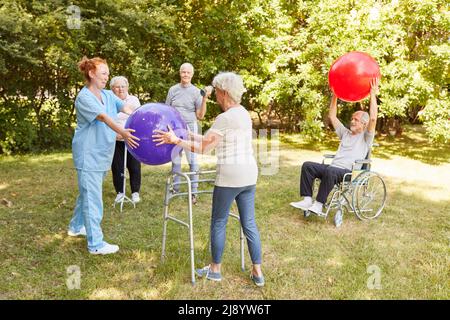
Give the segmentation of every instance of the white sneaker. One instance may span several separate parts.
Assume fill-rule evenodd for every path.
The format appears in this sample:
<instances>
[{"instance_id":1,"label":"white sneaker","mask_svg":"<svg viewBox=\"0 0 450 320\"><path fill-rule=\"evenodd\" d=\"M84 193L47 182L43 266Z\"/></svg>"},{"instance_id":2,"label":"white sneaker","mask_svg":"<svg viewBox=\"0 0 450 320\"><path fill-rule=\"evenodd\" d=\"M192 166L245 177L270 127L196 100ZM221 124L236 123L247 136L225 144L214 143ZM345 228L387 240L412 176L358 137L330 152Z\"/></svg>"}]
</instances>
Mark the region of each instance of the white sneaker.
<instances>
[{"instance_id":1,"label":"white sneaker","mask_svg":"<svg viewBox=\"0 0 450 320\"><path fill-rule=\"evenodd\" d=\"M118 193L115 199L116 204L117 202L121 202L124 197L124 193Z\"/></svg>"},{"instance_id":2,"label":"white sneaker","mask_svg":"<svg viewBox=\"0 0 450 320\"><path fill-rule=\"evenodd\" d=\"M73 237L82 236L86 236L86 230L84 226L79 230L81 231L75 232L69 229L67 233L69 236Z\"/></svg>"},{"instance_id":3,"label":"white sneaker","mask_svg":"<svg viewBox=\"0 0 450 320\"><path fill-rule=\"evenodd\" d=\"M140 197L138 192L134 192L133 194L132 192L132 202L136 203L140 202Z\"/></svg>"},{"instance_id":4,"label":"white sneaker","mask_svg":"<svg viewBox=\"0 0 450 320\"><path fill-rule=\"evenodd\" d=\"M308 210L316 214L320 215L324 215L324 213L322 211L323 208L323 204L317 201L315 201L311 207Z\"/></svg>"},{"instance_id":5,"label":"white sneaker","mask_svg":"<svg viewBox=\"0 0 450 320\"><path fill-rule=\"evenodd\" d=\"M290 205L295 208L303 210L308 210L313 204L312 198L310 197L305 197L305 199L301 201L295 202L291 202Z\"/></svg>"},{"instance_id":6,"label":"white sneaker","mask_svg":"<svg viewBox=\"0 0 450 320\"><path fill-rule=\"evenodd\" d=\"M105 243L105 245L101 248L93 251L89 250L90 253L96 255L104 255L116 253L118 250L119 252L119 246L115 245L110 245L112 244Z\"/></svg>"}]
</instances>

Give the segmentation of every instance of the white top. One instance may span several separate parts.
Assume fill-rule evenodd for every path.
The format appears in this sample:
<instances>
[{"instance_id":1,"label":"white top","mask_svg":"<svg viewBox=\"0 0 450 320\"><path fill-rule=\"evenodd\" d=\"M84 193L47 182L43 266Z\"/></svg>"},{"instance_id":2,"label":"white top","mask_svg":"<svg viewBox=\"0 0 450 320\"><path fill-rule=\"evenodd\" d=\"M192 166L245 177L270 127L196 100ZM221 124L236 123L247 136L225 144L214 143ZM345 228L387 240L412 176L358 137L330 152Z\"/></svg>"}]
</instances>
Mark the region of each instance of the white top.
<instances>
[{"instance_id":1,"label":"white top","mask_svg":"<svg viewBox=\"0 0 450 320\"><path fill-rule=\"evenodd\" d=\"M217 117L210 130L222 137L216 148L217 161L215 185L223 187L242 187L256 184L257 180L258 172L257 164L253 154L252 141L252 122L248 111L243 107L239 105L231 108Z\"/></svg>"},{"instance_id":2,"label":"white top","mask_svg":"<svg viewBox=\"0 0 450 320\"><path fill-rule=\"evenodd\" d=\"M123 102L124 100L125 104L130 104L133 110L133 111L140 107L140 102L138 98L132 95L130 95L128 94L126 98L122 100ZM124 128L126 122L129 116L128 114L121 112L117 114L117 119L116 123L122 128ZM120 139L120 141L123 141L123 139Z\"/></svg>"},{"instance_id":3,"label":"white top","mask_svg":"<svg viewBox=\"0 0 450 320\"><path fill-rule=\"evenodd\" d=\"M357 160L361 160L365 159L372 145L374 138L375 132L370 133L366 130L360 134L352 135L351 131L345 127L341 122L336 128L336 132L341 141L337 152L331 164L331 166L352 170L353 163ZM355 167L356 171L361 168L362 164Z\"/></svg>"}]
</instances>

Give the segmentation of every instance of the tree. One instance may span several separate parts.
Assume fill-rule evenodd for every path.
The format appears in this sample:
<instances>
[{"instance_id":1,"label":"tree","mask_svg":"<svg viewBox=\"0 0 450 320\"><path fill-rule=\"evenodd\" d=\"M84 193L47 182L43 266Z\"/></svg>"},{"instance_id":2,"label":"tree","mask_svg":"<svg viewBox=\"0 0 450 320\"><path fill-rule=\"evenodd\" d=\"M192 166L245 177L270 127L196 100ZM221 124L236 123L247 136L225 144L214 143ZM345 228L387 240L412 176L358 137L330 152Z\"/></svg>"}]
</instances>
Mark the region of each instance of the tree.
<instances>
[{"instance_id":1,"label":"tree","mask_svg":"<svg viewBox=\"0 0 450 320\"><path fill-rule=\"evenodd\" d=\"M226 0L207 1L203 0L137 0L133 1L81 0L74 5L64 0L27 1L4 0L0 7L0 153L21 152L69 147L75 121L74 100L84 81L77 69L77 62L84 56L99 56L107 59L112 76L123 75L130 79L131 92L138 95L143 102L164 101L168 88L178 81L178 68L184 62L191 62L196 70L194 81L199 87L210 83L214 75L221 71L235 71L243 76L247 89L243 103L257 114L263 126L275 126L286 131L299 131L313 139L322 139L326 125L325 118L329 104L328 71L333 61L346 52L357 50L367 52L377 60L381 68L382 80L380 98L380 131L387 131L392 122L422 122L432 140L448 142L449 138L448 89L450 85L450 52L448 43L450 22L447 2L443 0L395 0L389 1L355 0L252 0L241 2ZM341 103L341 116L345 118L355 109L368 106L368 100L355 104ZM220 111L211 101L205 127Z\"/></svg>"}]
</instances>

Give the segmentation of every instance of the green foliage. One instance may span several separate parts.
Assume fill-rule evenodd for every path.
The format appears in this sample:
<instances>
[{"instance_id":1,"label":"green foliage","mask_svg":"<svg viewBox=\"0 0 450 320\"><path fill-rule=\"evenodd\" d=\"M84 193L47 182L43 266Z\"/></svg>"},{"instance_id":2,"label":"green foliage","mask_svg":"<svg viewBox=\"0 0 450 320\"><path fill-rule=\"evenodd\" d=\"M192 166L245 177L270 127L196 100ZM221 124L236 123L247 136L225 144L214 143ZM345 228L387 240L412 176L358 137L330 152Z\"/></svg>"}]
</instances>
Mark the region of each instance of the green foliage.
<instances>
[{"instance_id":1,"label":"green foliage","mask_svg":"<svg viewBox=\"0 0 450 320\"><path fill-rule=\"evenodd\" d=\"M35 127L27 113L27 109L23 107L23 103L19 100L14 100L4 104L0 109L0 126L2 129L0 138L0 147L3 152L7 154L22 151L36 151L34 144L36 141L36 132Z\"/></svg>"},{"instance_id":2,"label":"green foliage","mask_svg":"<svg viewBox=\"0 0 450 320\"><path fill-rule=\"evenodd\" d=\"M178 67L187 60L196 67L194 82L200 86L210 83L214 75L221 71L236 71L243 75L248 90L243 103L269 125L275 116L281 129L301 132L313 139L321 139L329 101L328 70L334 60L348 51L356 50L368 52L379 62L383 78L379 97L381 117L423 122L432 140L448 141L448 96L441 93L450 83L450 52L448 43L450 26L448 3L443 0L407 0L403 1L343 0L253 0L242 2L224 0L211 2L200 0L183 1L177 0L94 1L81 0L74 3L80 10L79 29L69 23L77 22L76 12L68 1L58 0L47 1L4 0L0 6L0 153L4 153L69 147L75 118L73 102L78 91L83 85L83 79L77 69L77 63L83 55L90 57L99 56L107 59L112 75L124 75L130 79L130 91L144 102L164 101L168 88L178 81ZM205 127L219 111L211 101ZM343 104L341 116L347 115L360 105ZM360 104L367 108L367 99Z\"/></svg>"},{"instance_id":3,"label":"green foliage","mask_svg":"<svg viewBox=\"0 0 450 320\"><path fill-rule=\"evenodd\" d=\"M446 143L450 142L450 105L449 98L447 94L443 94L443 97L440 99L429 99L425 108L419 115L423 121L426 125L426 129L428 134L433 140L442 142Z\"/></svg>"}]
</instances>

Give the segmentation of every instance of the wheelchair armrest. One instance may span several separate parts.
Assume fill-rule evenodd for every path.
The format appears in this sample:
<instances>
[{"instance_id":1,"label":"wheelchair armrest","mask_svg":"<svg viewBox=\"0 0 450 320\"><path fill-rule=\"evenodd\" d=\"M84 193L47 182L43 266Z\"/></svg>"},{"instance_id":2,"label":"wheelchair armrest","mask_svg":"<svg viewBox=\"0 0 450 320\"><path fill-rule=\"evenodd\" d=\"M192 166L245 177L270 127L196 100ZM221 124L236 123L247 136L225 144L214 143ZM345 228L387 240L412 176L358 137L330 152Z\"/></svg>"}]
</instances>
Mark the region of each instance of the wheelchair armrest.
<instances>
[{"instance_id":1,"label":"wheelchair armrest","mask_svg":"<svg viewBox=\"0 0 450 320\"><path fill-rule=\"evenodd\" d=\"M352 166L352 173L357 172L361 170L370 170L370 165L372 161L369 159L364 159L360 160L355 160ZM357 168L358 165L360 165L360 168Z\"/></svg>"},{"instance_id":2,"label":"wheelchair armrest","mask_svg":"<svg viewBox=\"0 0 450 320\"><path fill-rule=\"evenodd\" d=\"M332 159L336 156L333 154L325 154L323 155L322 164L325 164L326 159Z\"/></svg>"},{"instance_id":3,"label":"wheelchair armrest","mask_svg":"<svg viewBox=\"0 0 450 320\"><path fill-rule=\"evenodd\" d=\"M368 159L364 159L362 160L355 160L355 164L368 164L372 162L372 160Z\"/></svg>"}]
</instances>

